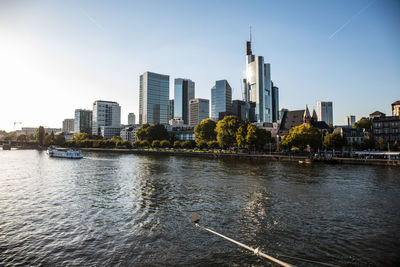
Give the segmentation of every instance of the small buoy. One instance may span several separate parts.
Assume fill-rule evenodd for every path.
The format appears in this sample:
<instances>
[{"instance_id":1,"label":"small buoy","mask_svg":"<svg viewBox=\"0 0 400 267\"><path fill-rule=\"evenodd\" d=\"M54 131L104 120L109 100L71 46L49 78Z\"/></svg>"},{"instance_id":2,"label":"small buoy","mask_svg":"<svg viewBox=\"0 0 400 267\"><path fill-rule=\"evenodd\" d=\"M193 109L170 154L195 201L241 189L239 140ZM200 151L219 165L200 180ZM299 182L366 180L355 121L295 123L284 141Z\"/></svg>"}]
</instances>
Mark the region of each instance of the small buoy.
<instances>
[{"instance_id":1,"label":"small buoy","mask_svg":"<svg viewBox=\"0 0 400 267\"><path fill-rule=\"evenodd\" d=\"M198 214L197 213L193 213L195 214L192 214L191 218L191 222L194 223L198 223L200 220L200 218Z\"/></svg>"}]
</instances>

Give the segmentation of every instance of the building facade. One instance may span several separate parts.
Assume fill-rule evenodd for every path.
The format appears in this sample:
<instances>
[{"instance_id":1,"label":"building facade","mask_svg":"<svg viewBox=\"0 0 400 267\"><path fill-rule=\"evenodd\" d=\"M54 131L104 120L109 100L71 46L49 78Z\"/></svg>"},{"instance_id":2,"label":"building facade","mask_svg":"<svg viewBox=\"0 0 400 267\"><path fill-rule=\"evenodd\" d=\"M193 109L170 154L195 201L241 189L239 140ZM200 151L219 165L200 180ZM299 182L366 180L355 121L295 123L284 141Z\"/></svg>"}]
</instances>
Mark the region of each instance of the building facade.
<instances>
[{"instance_id":1,"label":"building facade","mask_svg":"<svg viewBox=\"0 0 400 267\"><path fill-rule=\"evenodd\" d=\"M271 72L271 67L269 63L264 63L264 58L261 56L256 56L252 54L251 45L251 40L246 43L246 77L243 81L244 87L244 99L246 103L251 102L255 102L255 121L260 122L273 122L272 91ZM275 102L276 110L280 109L279 108L279 103ZM276 94L276 100L279 101L278 94Z\"/></svg>"},{"instance_id":2,"label":"building facade","mask_svg":"<svg viewBox=\"0 0 400 267\"><path fill-rule=\"evenodd\" d=\"M93 104L92 132L93 135L101 135L105 138L111 138L116 135L119 136L121 124L121 108L117 102L97 100Z\"/></svg>"},{"instance_id":3,"label":"building facade","mask_svg":"<svg viewBox=\"0 0 400 267\"><path fill-rule=\"evenodd\" d=\"M75 110L74 129L74 133L84 133L91 134L92 132L92 116L93 112L90 110L81 109L77 109Z\"/></svg>"},{"instance_id":4,"label":"building facade","mask_svg":"<svg viewBox=\"0 0 400 267\"><path fill-rule=\"evenodd\" d=\"M200 124L202 120L209 118L209 100L207 99L195 98L196 99L191 99L189 105L189 125L194 126Z\"/></svg>"},{"instance_id":5,"label":"building facade","mask_svg":"<svg viewBox=\"0 0 400 267\"><path fill-rule=\"evenodd\" d=\"M139 106L139 124L168 124L168 115L169 93L169 76L150 72L146 72L140 76L140 83Z\"/></svg>"},{"instance_id":6,"label":"building facade","mask_svg":"<svg viewBox=\"0 0 400 267\"><path fill-rule=\"evenodd\" d=\"M133 142L137 140L136 133L137 131L140 127L141 126L137 124L135 125L130 125L121 129L120 134L122 140L126 140L130 142Z\"/></svg>"},{"instance_id":7,"label":"building facade","mask_svg":"<svg viewBox=\"0 0 400 267\"><path fill-rule=\"evenodd\" d=\"M400 100L397 101L391 104L392 108L392 116L400 116Z\"/></svg>"},{"instance_id":8,"label":"building facade","mask_svg":"<svg viewBox=\"0 0 400 267\"><path fill-rule=\"evenodd\" d=\"M62 131L65 133L73 133L74 131L74 119L64 119L62 125L63 125L62 127Z\"/></svg>"},{"instance_id":9,"label":"building facade","mask_svg":"<svg viewBox=\"0 0 400 267\"><path fill-rule=\"evenodd\" d=\"M174 99L170 99L169 101L168 110L168 121L170 121L170 120L174 119Z\"/></svg>"},{"instance_id":10,"label":"building facade","mask_svg":"<svg viewBox=\"0 0 400 267\"><path fill-rule=\"evenodd\" d=\"M184 125L189 123L189 100L194 99L195 93L195 83L192 81L188 79L183 79L179 78L174 80L174 118L181 119L184 121Z\"/></svg>"},{"instance_id":11,"label":"building facade","mask_svg":"<svg viewBox=\"0 0 400 267\"><path fill-rule=\"evenodd\" d=\"M346 124L348 127L352 127L355 123L356 122L356 118L355 115L348 115L345 117L346 123Z\"/></svg>"},{"instance_id":12,"label":"building facade","mask_svg":"<svg viewBox=\"0 0 400 267\"><path fill-rule=\"evenodd\" d=\"M247 120L246 107L246 102L241 100L233 100L232 103L232 114L235 115L242 120Z\"/></svg>"},{"instance_id":13,"label":"building facade","mask_svg":"<svg viewBox=\"0 0 400 267\"><path fill-rule=\"evenodd\" d=\"M128 125L132 125L136 124L136 117L134 113L129 113L128 116Z\"/></svg>"},{"instance_id":14,"label":"building facade","mask_svg":"<svg viewBox=\"0 0 400 267\"><path fill-rule=\"evenodd\" d=\"M333 103L329 101L321 101L317 103L317 107L318 117L319 121L323 121L327 123L329 126L329 124L333 125Z\"/></svg>"},{"instance_id":15,"label":"building facade","mask_svg":"<svg viewBox=\"0 0 400 267\"><path fill-rule=\"evenodd\" d=\"M21 130L17 131L17 135L19 135L23 134L27 136L35 136L36 134L36 132L39 127L22 127ZM54 128L44 127L45 134L49 134L54 133L52 134L57 134L62 132L62 129L60 128Z\"/></svg>"},{"instance_id":16,"label":"building facade","mask_svg":"<svg viewBox=\"0 0 400 267\"><path fill-rule=\"evenodd\" d=\"M391 145L393 145L397 140L397 144L399 144L400 142L400 116L385 116L385 114L381 113L381 116L378 117L377 115L373 116L372 121L372 133L375 141L377 141L381 138L387 142ZM373 114L370 114L370 118L371 116Z\"/></svg>"},{"instance_id":17,"label":"building facade","mask_svg":"<svg viewBox=\"0 0 400 267\"><path fill-rule=\"evenodd\" d=\"M272 95L272 122L277 122L279 119L279 89L276 85L275 87L272 81L271 83L273 84L271 85L272 91L271 89Z\"/></svg>"},{"instance_id":18,"label":"building facade","mask_svg":"<svg viewBox=\"0 0 400 267\"><path fill-rule=\"evenodd\" d=\"M214 121L219 119L219 113L228 112L226 113L231 113L232 97L232 89L228 82L225 80L220 80L215 82L217 83L211 89L211 117Z\"/></svg>"}]
</instances>

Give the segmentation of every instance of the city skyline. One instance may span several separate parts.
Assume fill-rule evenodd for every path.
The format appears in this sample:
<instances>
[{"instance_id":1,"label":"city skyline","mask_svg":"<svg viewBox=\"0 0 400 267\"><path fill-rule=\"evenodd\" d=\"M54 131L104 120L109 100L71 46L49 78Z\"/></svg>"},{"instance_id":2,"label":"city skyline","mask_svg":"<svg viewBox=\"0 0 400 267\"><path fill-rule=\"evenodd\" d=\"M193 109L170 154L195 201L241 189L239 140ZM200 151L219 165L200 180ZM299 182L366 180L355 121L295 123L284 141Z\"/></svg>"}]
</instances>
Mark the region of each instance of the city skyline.
<instances>
[{"instance_id":1,"label":"city skyline","mask_svg":"<svg viewBox=\"0 0 400 267\"><path fill-rule=\"evenodd\" d=\"M232 87L232 99L242 99L241 79L245 77L244 43L249 39L249 25L252 25L254 50L273 66L271 76L279 88L280 107L292 110L300 109L309 104L310 109L315 108L318 101L334 101L334 124L345 124L345 115L354 114L358 119L377 110L390 114L389 104L399 99L400 70L399 35L399 3L394 1L361 1L326 3L307 1L297 3L282 1L225 3L206 2L201 5L195 2L179 5L173 1L166 3L159 1L112 4L108 3L97 4L91 1L85 3L40 1L35 2L7 1L0 2L0 56L4 59L0 63L0 71L5 75L0 80L3 96L7 99L0 109L0 130L13 131L14 121L23 123L20 127L37 126L60 127L64 118L72 118L76 108L90 109L94 99L104 99L118 102L121 107L121 118L127 118L128 113L139 114L139 75L146 71L170 75L170 96L173 96L173 79L180 77L189 77L196 82L196 98L211 99L210 89L217 80L226 79ZM148 18L168 18L162 28L156 21L148 23L146 29L140 29L142 15L134 12L141 9L152 10ZM175 19L175 12L200 10L192 19L187 15ZM236 23L236 17L247 12L254 12L254 17ZM268 18L260 17L265 10L270 10ZM186 37L175 41L178 31ZM222 9L229 15L217 16ZM139 33L143 37L139 43L136 38ZM232 33L232 24L237 30ZM186 64L176 64L179 60ZM206 56L214 61L205 60Z\"/></svg>"}]
</instances>

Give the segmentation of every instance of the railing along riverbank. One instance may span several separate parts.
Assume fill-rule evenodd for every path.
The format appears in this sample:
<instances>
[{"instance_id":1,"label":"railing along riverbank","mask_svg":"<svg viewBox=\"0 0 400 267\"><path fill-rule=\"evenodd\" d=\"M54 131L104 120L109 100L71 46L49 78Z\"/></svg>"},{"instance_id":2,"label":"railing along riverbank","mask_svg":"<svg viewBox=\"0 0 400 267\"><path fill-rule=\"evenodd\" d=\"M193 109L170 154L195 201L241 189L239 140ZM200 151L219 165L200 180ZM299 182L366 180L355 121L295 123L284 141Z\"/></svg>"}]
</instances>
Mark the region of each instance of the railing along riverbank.
<instances>
[{"instance_id":1,"label":"railing along riverbank","mask_svg":"<svg viewBox=\"0 0 400 267\"><path fill-rule=\"evenodd\" d=\"M81 148L82 151L93 152L121 153L145 155L163 155L174 156L195 157L213 159L237 159L254 160L277 161L288 162L311 163L316 161L311 160L308 156L300 155L286 155L273 153L273 154L246 153L234 152L206 151L184 150L173 150L151 149L117 149L95 148ZM334 157L328 160L320 160L317 162L323 162L333 164L346 164L369 165L392 166L396 166L400 167L400 160L378 159L341 158Z\"/></svg>"}]
</instances>

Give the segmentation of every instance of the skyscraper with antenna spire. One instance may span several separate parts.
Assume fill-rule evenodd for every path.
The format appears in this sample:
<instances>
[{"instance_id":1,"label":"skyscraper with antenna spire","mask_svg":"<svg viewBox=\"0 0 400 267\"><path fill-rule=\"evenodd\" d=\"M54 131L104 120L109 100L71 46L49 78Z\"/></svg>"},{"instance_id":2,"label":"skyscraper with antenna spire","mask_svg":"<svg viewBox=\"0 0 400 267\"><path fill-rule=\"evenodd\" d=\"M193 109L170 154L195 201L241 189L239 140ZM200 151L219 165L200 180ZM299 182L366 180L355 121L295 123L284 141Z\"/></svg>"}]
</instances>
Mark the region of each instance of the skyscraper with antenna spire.
<instances>
[{"instance_id":1,"label":"skyscraper with antenna spire","mask_svg":"<svg viewBox=\"0 0 400 267\"><path fill-rule=\"evenodd\" d=\"M252 119L257 122L272 122L277 121L277 116L273 116L279 109L279 103L277 95L278 93L278 87L274 87L274 95L277 97L273 97L271 75L271 67L269 63L264 63L264 57L253 55L251 46L252 42L251 26L250 28L250 41L246 41L246 76L243 80L243 98L246 102L247 110L247 114L251 114L250 107L255 105L255 117ZM251 120L249 115L246 116Z\"/></svg>"}]
</instances>

